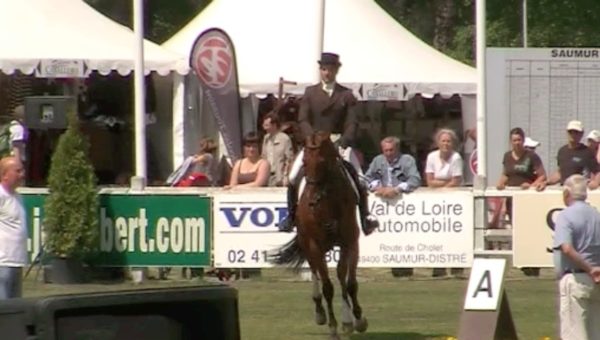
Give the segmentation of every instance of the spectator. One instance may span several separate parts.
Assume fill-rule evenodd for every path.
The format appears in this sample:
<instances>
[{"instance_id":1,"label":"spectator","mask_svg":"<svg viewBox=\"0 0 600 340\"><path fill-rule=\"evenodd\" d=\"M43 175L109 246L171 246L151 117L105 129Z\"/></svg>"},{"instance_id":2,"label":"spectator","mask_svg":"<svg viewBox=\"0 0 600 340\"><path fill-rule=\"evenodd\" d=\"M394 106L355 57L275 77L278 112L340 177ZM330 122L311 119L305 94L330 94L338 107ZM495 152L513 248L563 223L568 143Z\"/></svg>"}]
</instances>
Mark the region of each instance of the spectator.
<instances>
[{"instance_id":1,"label":"spectator","mask_svg":"<svg viewBox=\"0 0 600 340\"><path fill-rule=\"evenodd\" d=\"M497 190L502 190L507 186L519 187L523 189L528 189L532 187L538 191L544 190L546 179L545 170L542 162L539 156L535 153L535 149L540 143L528 137L524 137L524 133L522 129L517 127L512 129L510 133L511 146L511 150L505 153L503 159L503 171L497 186ZM512 198L507 198L500 203L498 209L502 209L505 204L507 214L512 220ZM521 269L526 276L539 276L539 268L531 267L525 267ZM499 224L501 212L497 211L495 216L499 216L494 223Z\"/></svg>"},{"instance_id":2,"label":"spectator","mask_svg":"<svg viewBox=\"0 0 600 340\"><path fill-rule=\"evenodd\" d=\"M588 179L588 187L591 189L596 189L600 183L598 164L596 157L588 147L581 143L581 141L584 131L583 125L580 121L574 120L569 122L567 126L568 138L568 143L559 149L557 156L558 165L558 169L555 173L551 175L548 184L554 184L558 183L562 184L568 177L574 174L580 174Z\"/></svg>"},{"instance_id":3,"label":"spectator","mask_svg":"<svg viewBox=\"0 0 600 340\"><path fill-rule=\"evenodd\" d=\"M0 162L0 281L0 299L19 298L22 294L22 269L27 263L27 233L25 209L19 196L15 190L23 183L24 177L24 169L22 164L17 157L5 157Z\"/></svg>"},{"instance_id":4,"label":"spectator","mask_svg":"<svg viewBox=\"0 0 600 340\"><path fill-rule=\"evenodd\" d=\"M462 182L462 176L463 164L461 156L453 149L457 142L457 137L454 131L447 129L440 129L436 134L434 138L438 149L428 154L425 168L426 178L428 187L433 188L454 187L459 186ZM434 268L432 276L437 277L447 276L446 268ZM452 268L450 272L454 275L460 275L464 272L462 268Z\"/></svg>"},{"instance_id":5,"label":"spectator","mask_svg":"<svg viewBox=\"0 0 600 340\"><path fill-rule=\"evenodd\" d=\"M463 162L459 153L454 150L457 140L455 132L449 129L440 129L435 136L435 141L438 149L429 153L427 157L425 173L428 187L432 188L449 187L454 187L459 186L462 182L462 176Z\"/></svg>"},{"instance_id":6,"label":"spectator","mask_svg":"<svg viewBox=\"0 0 600 340\"><path fill-rule=\"evenodd\" d=\"M503 157L503 171L497 185L497 190L502 190L507 186L520 187L523 189L528 189L531 187L539 191L544 190L546 183L546 176L543 164L540 158L535 152L525 148L525 135L523 130L517 127L512 129L510 132L511 150L505 153ZM531 146L535 145L534 141L530 139L528 144ZM507 210L509 214L511 209L507 206Z\"/></svg>"},{"instance_id":7,"label":"spectator","mask_svg":"<svg viewBox=\"0 0 600 340\"><path fill-rule=\"evenodd\" d=\"M566 208L559 213L556 221L553 246L555 268L559 282L560 301L559 305L560 335L561 339L600 339L600 282L600 228L600 214L596 209L585 202L587 198L586 178L578 174L569 177L564 181L563 198Z\"/></svg>"},{"instance_id":8,"label":"spectator","mask_svg":"<svg viewBox=\"0 0 600 340\"><path fill-rule=\"evenodd\" d=\"M596 130L592 130L587 136L586 138L588 147L596 157L596 161L600 163L600 152L599 148L600 142L600 131Z\"/></svg>"},{"instance_id":9,"label":"spectator","mask_svg":"<svg viewBox=\"0 0 600 340\"><path fill-rule=\"evenodd\" d=\"M199 146L198 153L193 156L193 165L191 168L191 172L194 173L203 174L208 180L208 185L203 186L211 186L215 184L215 174L216 166L214 156L213 154L217 147L216 143L210 138L202 138L199 142Z\"/></svg>"},{"instance_id":10,"label":"spectator","mask_svg":"<svg viewBox=\"0 0 600 340\"><path fill-rule=\"evenodd\" d=\"M600 131L596 130L592 130L587 136L586 139L587 143L587 147L595 154L593 155L597 154L598 148L599 143L600 145Z\"/></svg>"},{"instance_id":11,"label":"spectator","mask_svg":"<svg viewBox=\"0 0 600 340\"><path fill-rule=\"evenodd\" d=\"M23 105L19 105L12 111L13 120L11 120L9 129L10 135L10 140L12 149L10 155L15 157L21 161L25 167L27 159L26 154L26 147L28 132L23 123L25 118L25 113Z\"/></svg>"},{"instance_id":12,"label":"spectator","mask_svg":"<svg viewBox=\"0 0 600 340\"><path fill-rule=\"evenodd\" d=\"M410 155L400 153L400 142L399 138L390 136L385 138L381 142L381 147L382 153L374 158L366 172L365 176L369 182L369 190L379 196L385 198L392 198L404 192L410 192L416 189L421 183L421 178L417 168L415 159Z\"/></svg>"},{"instance_id":13,"label":"spectator","mask_svg":"<svg viewBox=\"0 0 600 340\"><path fill-rule=\"evenodd\" d=\"M536 149L541 143L529 137L525 137L524 146L525 149L536 152L535 151Z\"/></svg>"},{"instance_id":14,"label":"spectator","mask_svg":"<svg viewBox=\"0 0 600 340\"><path fill-rule=\"evenodd\" d=\"M243 140L244 152L244 158L236 161L232 170L229 186L228 185L223 188L246 187L259 187L266 186L268 182L270 170L269 164L265 159L261 158L259 150L259 140L257 134L253 132L247 134Z\"/></svg>"},{"instance_id":15,"label":"spectator","mask_svg":"<svg viewBox=\"0 0 600 340\"><path fill-rule=\"evenodd\" d=\"M294 156L290 137L286 134L280 131L280 124L278 116L272 112L264 117L262 126L264 127L265 133L262 144L262 157L267 160L270 166L270 174L268 184L270 186L286 186L289 184L287 175Z\"/></svg>"},{"instance_id":16,"label":"spectator","mask_svg":"<svg viewBox=\"0 0 600 340\"><path fill-rule=\"evenodd\" d=\"M400 140L396 137L389 136L380 141L382 153L374 158L365 174L366 179L369 181L369 190L379 197L386 198L393 198L404 192L410 192L416 189L421 183L421 178L418 171L415 159L410 155L400 153ZM392 268L392 273L395 277L402 276L413 276L413 268Z\"/></svg>"}]
</instances>

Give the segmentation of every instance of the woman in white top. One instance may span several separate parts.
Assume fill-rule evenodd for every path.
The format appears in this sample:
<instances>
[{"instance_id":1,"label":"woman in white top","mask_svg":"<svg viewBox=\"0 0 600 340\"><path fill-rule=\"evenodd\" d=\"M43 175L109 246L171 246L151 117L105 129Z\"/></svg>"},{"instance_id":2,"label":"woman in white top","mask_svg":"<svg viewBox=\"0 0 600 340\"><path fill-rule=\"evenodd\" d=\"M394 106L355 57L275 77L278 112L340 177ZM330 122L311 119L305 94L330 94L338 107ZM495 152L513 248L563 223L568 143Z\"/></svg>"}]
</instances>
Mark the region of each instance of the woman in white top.
<instances>
[{"instance_id":1,"label":"woman in white top","mask_svg":"<svg viewBox=\"0 0 600 340\"><path fill-rule=\"evenodd\" d=\"M454 131L449 129L439 129L435 136L435 141L438 149L429 153L427 158L425 171L426 173L427 186L431 188L456 187L462 183L463 166L462 157L453 149L457 142L457 137ZM447 275L446 269L442 268L433 268L432 277L441 277ZM464 273L462 268L451 268L451 275L460 276Z\"/></svg>"},{"instance_id":2,"label":"woman in white top","mask_svg":"<svg viewBox=\"0 0 600 340\"><path fill-rule=\"evenodd\" d=\"M426 178L428 187L434 188L447 187L454 187L458 186L462 183L463 167L463 162L459 153L454 150L457 141L457 137L454 131L449 129L441 129L435 134L435 139L438 149L429 153L426 162Z\"/></svg>"}]
</instances>

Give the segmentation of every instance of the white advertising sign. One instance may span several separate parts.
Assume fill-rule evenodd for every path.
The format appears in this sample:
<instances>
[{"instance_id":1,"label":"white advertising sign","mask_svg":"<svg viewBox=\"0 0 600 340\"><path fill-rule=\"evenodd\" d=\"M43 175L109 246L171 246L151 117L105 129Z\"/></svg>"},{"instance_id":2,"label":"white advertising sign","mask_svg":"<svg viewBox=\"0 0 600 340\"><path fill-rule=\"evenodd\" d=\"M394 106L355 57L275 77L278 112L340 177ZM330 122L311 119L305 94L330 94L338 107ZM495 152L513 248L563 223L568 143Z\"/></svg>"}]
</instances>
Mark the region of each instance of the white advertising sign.
<instances>
[{"instance_id":1,"label":"white advertising sign","mask_svg":"<svg viewBox=\"0 0 600 340\"><path fill-rule=\"evenodd\" d=\"M408 194L397 200L386 201L371 195L370 206L371 212L377 216L380 222L380 228L368 237L361 236L359 267L371 268L376 267L388 268L397 267L469 267L473 259L473 197L470 191L429 191ZM214 194L214 259L216 267L256 268L271 267L267 256L294 237L295 233L279 233L276 226L287 214L285 192L252 190L247 192L235 191ZM334 267L339 259L339 251L335 250L326 255L330 267Z\"/></svg>"},{"instance_id":2,"label":"white advertising sign","mask_svg":"<svg viewBox=\"0 0 600 340\"><path fill-rule=\"evenodd\" d=\"M216 267L255 268L272 267L268 260L268 255L273 253L278 248L292 239L295 233L286 233L278 232L277 225L287 214L286 195L284 191L277 192L269 191L254 190L250 191L237 191L214 193L213 198L214 240L214 263Z\"/></svg>"},{"instance_id":3,"label":"white advertising sign","mask_svg":"<svg viewBox=\"0 0 600 340\"><path fill-rule=\"evenodd\" d=\"M468 191L441 191L416 192L403 195L401 199L390 201L371 196L370 207L371 212L379 218L380 228L374 233L367 237L362 237L360 245L360 267L469 267L473 259L473 232L474 218L472 193Z\"/></svg>"}]
</instances>

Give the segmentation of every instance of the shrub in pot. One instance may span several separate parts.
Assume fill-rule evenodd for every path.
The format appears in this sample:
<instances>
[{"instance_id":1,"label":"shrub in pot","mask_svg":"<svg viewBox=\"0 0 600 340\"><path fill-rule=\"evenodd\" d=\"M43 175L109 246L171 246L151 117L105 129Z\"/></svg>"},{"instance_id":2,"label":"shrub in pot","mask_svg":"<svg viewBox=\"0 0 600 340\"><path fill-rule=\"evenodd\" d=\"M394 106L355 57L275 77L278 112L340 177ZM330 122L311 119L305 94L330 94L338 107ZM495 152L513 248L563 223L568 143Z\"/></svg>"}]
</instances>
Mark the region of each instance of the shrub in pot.
<instances>
[{"instance_id":1,"label":"shrub in pot","mask_svg":"<svg viewBox=\"0 0 600 340\"><path fill-rule=\"evenodd\" d=\"M50 281L57 283L73 283L80 282L85 278L82 264L85 258L96 252L98 248L99 232L98 222L99 204L97 182L89 156L89 143L80 131L78 118L74 109L68 113L68 129L60 136L58 144L52 156L48 179L49 194L44 204L44 219L43 223L45 235L44 247L46 252L50 257Z\"/></svg>"}]
</instances>

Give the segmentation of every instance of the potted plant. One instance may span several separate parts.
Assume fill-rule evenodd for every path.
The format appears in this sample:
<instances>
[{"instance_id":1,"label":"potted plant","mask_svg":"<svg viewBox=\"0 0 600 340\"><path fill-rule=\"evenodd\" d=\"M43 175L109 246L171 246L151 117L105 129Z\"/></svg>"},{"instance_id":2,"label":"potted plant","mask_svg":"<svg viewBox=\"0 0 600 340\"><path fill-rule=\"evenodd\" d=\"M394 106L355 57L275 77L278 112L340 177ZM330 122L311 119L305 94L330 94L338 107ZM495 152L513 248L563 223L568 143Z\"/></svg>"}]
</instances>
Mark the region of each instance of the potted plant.
<instances>
[{"instance_id":1,"label":"potted plant","mask_svg":"<svg viewBox=\"0 0 600 340\"><path fill-rule=\"evenodd\" d=\"M99 204L97 183L93 167L89 158L89 143L80 130L78 117L74 109L68 112L68 126L66 131L60 136L58 144L52 156L48 179L49 194L45 200L43 226L45 234L44 248L49 258L50 272L48 276L51 282L60 283L76 283L84 280L83 263L86 257L96 252L98 248L99 232L98 224Z\"/></svg>"}]
</instances>

